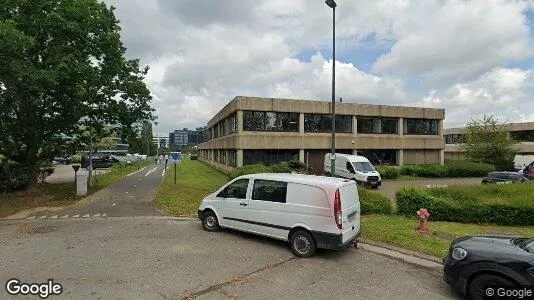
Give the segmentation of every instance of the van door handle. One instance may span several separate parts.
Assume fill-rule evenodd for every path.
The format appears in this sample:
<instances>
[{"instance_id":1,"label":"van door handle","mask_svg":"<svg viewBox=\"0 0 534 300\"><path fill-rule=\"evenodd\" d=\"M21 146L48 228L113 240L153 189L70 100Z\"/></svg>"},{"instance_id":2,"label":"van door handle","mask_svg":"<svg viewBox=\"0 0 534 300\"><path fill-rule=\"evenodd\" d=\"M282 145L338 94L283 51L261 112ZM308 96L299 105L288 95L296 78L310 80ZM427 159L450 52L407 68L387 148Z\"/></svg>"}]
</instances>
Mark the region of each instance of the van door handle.
<instances>
[{"instance_id":1,"label":"van door handle","mask_svg":"<svg viewBox=\"0 0 534 300\"><path fill-rule=\"evenodd\" d=\"M246 206L249 204L242 202L239 204L242 206Z\"/></svg>"}]
</instances>

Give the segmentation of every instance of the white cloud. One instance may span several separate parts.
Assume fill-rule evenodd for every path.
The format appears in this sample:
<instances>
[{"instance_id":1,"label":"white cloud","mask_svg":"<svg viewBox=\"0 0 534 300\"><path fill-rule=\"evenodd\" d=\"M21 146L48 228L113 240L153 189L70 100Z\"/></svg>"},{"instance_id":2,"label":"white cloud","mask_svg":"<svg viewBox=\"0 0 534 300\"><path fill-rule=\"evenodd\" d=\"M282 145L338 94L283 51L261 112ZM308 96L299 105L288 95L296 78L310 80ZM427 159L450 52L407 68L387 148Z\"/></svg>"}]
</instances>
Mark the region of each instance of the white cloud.
<instances>
[{"instance_id":1,"label":"white cloud","mask_svg":"<svg viewBox=\"0 0 534 300\"><path fill-rule=\"evenodd\" d=\"M455 84L443 90L431 90L428 95L421 100L420 105L428 107L441 107L446 109L446 127L462 126L465 125L466 121L473 118L477 118L485 114L495 115L503 121L507 122L516 122L521 119L525 120L532 116L525 116L522 107L530 109L534 104L534 99L530 98L525 90L534 83L534 69L528 70L500 68L495 68L473 81Z\"/></svg>"},{"instance_id":2,"label":"white cloud","mask_svg":"<svg viewBox=\"0 0 534 300\"><path fill-rule=\"evenodd\" d=\"M402 75L423 75L433 80L454 79L465 79L479 72L483 72L511 60L521 60L533 54L529 37L529 29L526 18L523 13L528 7L528 3L524 1L486 0L459 0L437 1L415 1L406 6L393 21L392 33L397 41L390 52L379 58L374 65L374 70L382 72L392 72Z\"/></svg>"}]
</instances>

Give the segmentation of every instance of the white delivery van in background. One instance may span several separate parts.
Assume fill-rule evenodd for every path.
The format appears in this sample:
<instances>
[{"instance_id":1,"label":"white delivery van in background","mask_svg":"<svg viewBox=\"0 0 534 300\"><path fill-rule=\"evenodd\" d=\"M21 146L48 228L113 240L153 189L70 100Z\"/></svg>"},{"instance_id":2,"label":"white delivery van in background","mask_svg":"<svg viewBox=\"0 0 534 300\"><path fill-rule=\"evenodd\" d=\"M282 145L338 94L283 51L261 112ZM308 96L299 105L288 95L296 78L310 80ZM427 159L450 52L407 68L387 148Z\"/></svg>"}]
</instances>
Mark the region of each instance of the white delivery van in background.
<instances>
[{"instance_id":1,"label":"white delivery van in background","mask_svg":"<svg viewBox=\"0 0 534 300\"><path fill-rule=\"evenodd\" d=\"M360 231L360 205L356 182L347 179L308 175L275 173L245 175L237 178L222 187L214 193L204 198L198 209L198 215L205 231L218 231L221 227L248 232L281 240L288 241L292 251L298 257L309 257L313 255L317 248L338 249L344 249L356 244Z\"/></svg>"},{"instance_id":2,"label":"white delivery van in background","mask_svg":"<svg viewBox=\"0 0 534 300\"><path fill-rule=\"evenodd\" d=\"M337 153L335 155L336 160L335 167L335 176L351 179L367 187L370 187L376 189L381 185L381 176L367 158L362 156ZM326 154L324 160L324 174L330 177L331 173L330 164L331 166L331 154Z\"/></svg>"},{"instance_id":3,"label":"white delivery van in background","mask_svg":"<svg viewBox=\"0 0 534 300\"><path fill-rule=\"evenodd\" d=\"M514 160L514 166L516 171L520 171L521 170L526 166L528 166L534 163L534 155L515 155Z\"/></svg>"}]
</instances>

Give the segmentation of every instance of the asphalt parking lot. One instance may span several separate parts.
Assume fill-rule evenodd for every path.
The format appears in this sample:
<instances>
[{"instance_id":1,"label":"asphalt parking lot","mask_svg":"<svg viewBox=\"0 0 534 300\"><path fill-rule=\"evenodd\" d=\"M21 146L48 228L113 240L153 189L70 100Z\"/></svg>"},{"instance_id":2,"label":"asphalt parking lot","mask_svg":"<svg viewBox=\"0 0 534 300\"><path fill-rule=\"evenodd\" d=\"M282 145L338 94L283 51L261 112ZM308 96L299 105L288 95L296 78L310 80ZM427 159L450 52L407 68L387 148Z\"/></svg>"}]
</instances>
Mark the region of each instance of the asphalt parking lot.
<instances>
[{"instance_id":1,"label":"asphalt parking lot","mask_svg":"<svg viewBox=\"0 0 534 300\"><path fill-rule=\"evenodd\" d=\"M199 222L195 220L184 221L168 220L161 217L60 219L0 221L0 240L2 253L0 281L4 282L14 277L26 282L43 282L51 278L63 285L65 292L57 299L179 299L189 296L208 299L249 298L380 299L450 299L456 296L442 281L441 268L426 269L362 249L351 248L341 252L323 250L310 259L295 258L290 252L286 243L252 235L229 231L210 233L203 231ZM0 298L10 298L3 289Z\"/></svg>"}]
</instances>

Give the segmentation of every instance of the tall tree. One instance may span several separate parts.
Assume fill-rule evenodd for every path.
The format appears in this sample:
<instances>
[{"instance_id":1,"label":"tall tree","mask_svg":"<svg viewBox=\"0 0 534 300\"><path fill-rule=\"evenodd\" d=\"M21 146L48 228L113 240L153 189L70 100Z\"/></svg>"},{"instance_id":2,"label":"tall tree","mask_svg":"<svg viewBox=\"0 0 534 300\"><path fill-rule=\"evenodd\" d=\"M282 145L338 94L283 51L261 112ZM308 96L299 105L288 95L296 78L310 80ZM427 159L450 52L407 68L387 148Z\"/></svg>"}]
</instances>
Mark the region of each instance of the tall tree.
<instances>
[{"instance_id":1,"label":"tall tree","mask_svg":"<svg viewBox=\"0 0 534 300\"><path fill-rule=\"evenodd\" d=\"M121 127L123 132L135 132L134 124L144 120L155 120L150 103L152 98L143 80L149 67L140 67L138 59L130 60L125 58L125 48L120 39L120 25L114 14L114 8L96 0L2 0L0 4L0 121L0 153L24 165L30 179L29 185L37 183L38 162L50 159L66 145L62 135L83 136L81 127L88 126L93 135L105 134L104 128L109 125Z\"/></svg>"},{"instance_id":2,"label":"tall tree","mask_svg":"<svg viewBox=\"0 0 534 300\"><path fill-rule=\"evenodd\" d=\"M507 169L513 165L513 160L515 153L511 147L513 142L508 135L505 124L501 123L493 116L484 115L482 119L473 119L467 123L465 138L465 142L462 146L466 152L467 157L471 160L486 163L493 164L500 169Z\"/></svg>"}]
</instances>

